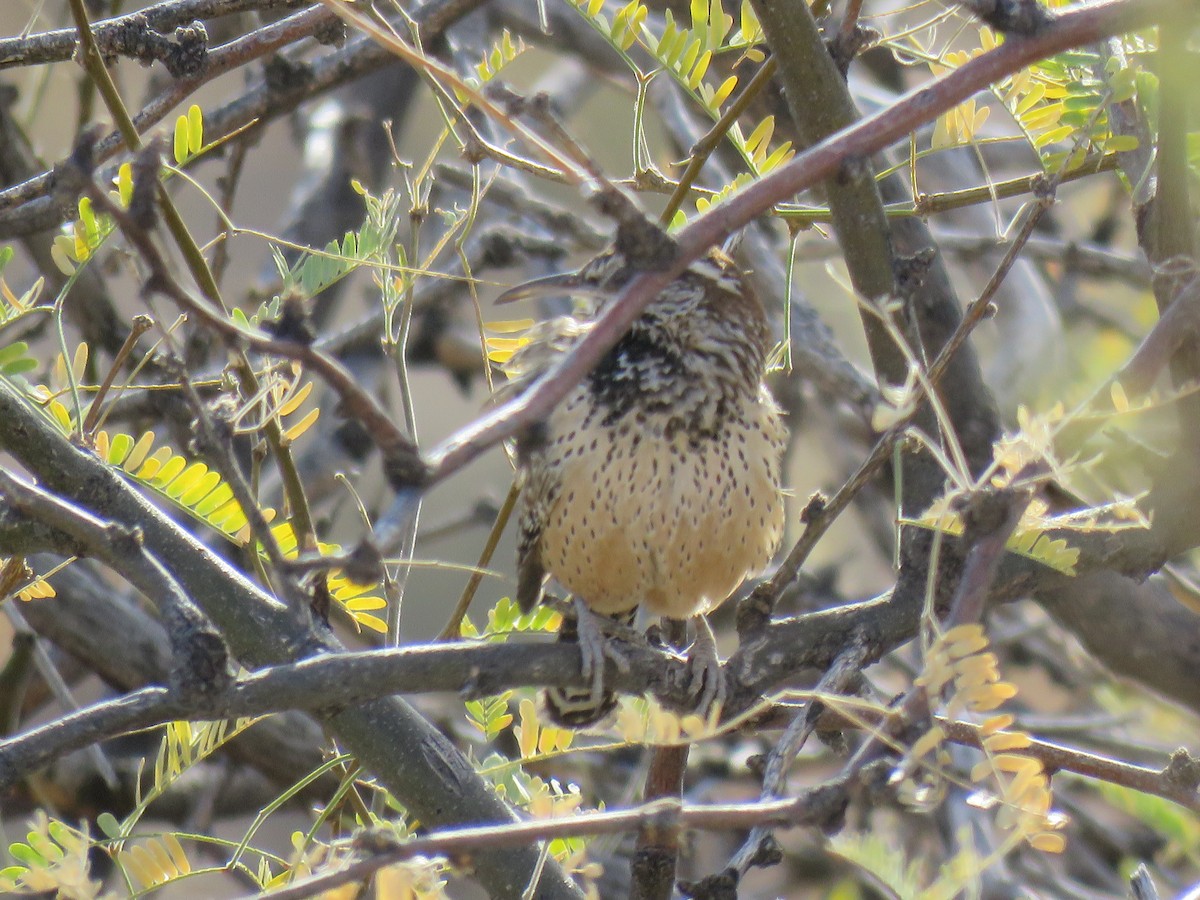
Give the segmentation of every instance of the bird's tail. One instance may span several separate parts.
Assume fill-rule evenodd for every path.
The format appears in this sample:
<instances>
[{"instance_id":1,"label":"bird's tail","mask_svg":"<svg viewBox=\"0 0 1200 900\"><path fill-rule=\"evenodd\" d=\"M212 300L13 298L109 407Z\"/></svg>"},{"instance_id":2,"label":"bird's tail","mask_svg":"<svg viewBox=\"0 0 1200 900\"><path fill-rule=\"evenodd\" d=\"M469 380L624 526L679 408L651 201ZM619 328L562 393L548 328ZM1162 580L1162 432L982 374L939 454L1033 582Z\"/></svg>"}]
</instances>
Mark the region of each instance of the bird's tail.
<instances>
[{"instance_id":1,"label":"bird's tail","mask_svg":"<svg viewBox=\"0 0 1200 900\"><path fill-rule=\"evenodd\" d=\"M560 727L577 729L597 725L613 713L617 705L617 698L615 692L603 689L598 700L594 699L589 688L566 688L552 687L545 690L543 694L544 705L549 719ZM574 616L566 616L563 621L558 637L559 642L578 643L578 624ZM613 621L625 626L633 626L637 615L637 606L630 610L609 615Z\"/></svg>"}]
</instances>

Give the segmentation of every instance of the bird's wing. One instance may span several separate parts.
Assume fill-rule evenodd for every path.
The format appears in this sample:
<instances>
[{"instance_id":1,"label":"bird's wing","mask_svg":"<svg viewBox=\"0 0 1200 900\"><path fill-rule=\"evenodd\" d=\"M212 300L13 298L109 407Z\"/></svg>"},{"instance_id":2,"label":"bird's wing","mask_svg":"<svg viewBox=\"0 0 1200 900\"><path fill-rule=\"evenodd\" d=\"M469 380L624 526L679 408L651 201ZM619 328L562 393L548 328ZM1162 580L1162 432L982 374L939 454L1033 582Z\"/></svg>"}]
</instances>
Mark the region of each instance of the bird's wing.
<instances>
[{"instance_id":1,"label":"bird's wing","mask_svg":"<svg viewBox=\"0 0 1200 900\"><path fill-rule=\"evenodd\" d=\"M517 456L524 478L521 497L518 540L517 601L522 611L527 612L540 600L546 573L541 556L541 537L543 528L559 489L557 467L542 465L540 455L542 428L535 425L517 437ZM494 402L501 403L517 397L547 371L586 334L591 326L589 322L563 316L537 324L522 335L522 344L500 368L509 380L497 388L493 398Z\"/></svg>"}]
</instances>

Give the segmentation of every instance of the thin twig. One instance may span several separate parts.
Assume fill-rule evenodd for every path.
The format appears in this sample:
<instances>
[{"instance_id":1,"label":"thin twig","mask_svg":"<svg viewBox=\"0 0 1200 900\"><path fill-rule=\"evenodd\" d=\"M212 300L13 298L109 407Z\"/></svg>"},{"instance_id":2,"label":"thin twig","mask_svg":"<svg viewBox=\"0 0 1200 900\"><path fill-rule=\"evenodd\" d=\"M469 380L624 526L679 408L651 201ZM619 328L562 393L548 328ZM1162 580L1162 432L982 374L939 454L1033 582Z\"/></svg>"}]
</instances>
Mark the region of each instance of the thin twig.
<instances>
[{"instance_id":1,"label":"thin twig","mask_svg":"<svg viewBox=\"0 0 1200 900\"><path fill-rule=\"evenodd\" d=\"M147 316L139 315L134 318L133 326L115 357L103 381L97 390L79 431L85 439L89 439L99 420L102 404L116 377L123 367L126 360L141 336L153 326L152 320Z\"/></svg>"},{"instance_id":2,"label":"thin twig","mask_svg":"<svg viewBox=\"0 0 1200 900\"><path fill-rule=\"evenodd\" d=\"M802 709L794 714L783 735L769 754L764 771L760 798L768 800L783 796L787 773L792 763L817 726L826 705L819 698L844 693L850 684L861 675L865 657L865 647L862 641L853 638L832 666L827 669L813 691L813 699ZM754 827L728 865L743 876L750 867L759 863L770 849L767 843L771 834L769 827L762 825Z\"/></svg>"},{"instance_id":3,"label":"thin twig","mask_svg":"<svg viewBox=\"0 0 1200 900\"><path fill-rule=\"evenodd\" d=\"M438 641L457 640L460 636L461 624L489 565L520 494L520 485L518 481L514 481L494 521L477 563L476 569L471 575L447 623L437 637Z\"/></svg>"},{"instance_id":4,"label":"thin twig","mask_svg":"<svg viewBox=\"0 0 1200 900\"><path fill-rule=\"evenodd\" d=\"M744 111L774 75L778 62L772 57L765 61L739 94L727 107L720 118L692 148L684 170L674 188L660 217L660 223L668 224L679 209L706 162Z\"/></svg>"},{"instance_id":5,"label":"thin twig","mask_svg":"<svg viewBox=\"0 0 1200 900\"><path fill-rule=\"evenodd\" d=\"M369 855L345 868L300 880L289 886L271 892L270 897L288 900L310 897L344 884L365 880L384 867L419 856L425 857L469 855L481 847L499 848L528 845L538 841L577 836L627 832L650 822L663 829L723 830L745 828L766 821L793 828L819 824L828 817L827 800L832 791L819 786L796 798L765 803L694 805L663 799L631 809L578 814L554 819L523 822L508 825L448 830L398 842L392 833L370 832L359 841L360 851Z\"/></svg>"}]
</instances>

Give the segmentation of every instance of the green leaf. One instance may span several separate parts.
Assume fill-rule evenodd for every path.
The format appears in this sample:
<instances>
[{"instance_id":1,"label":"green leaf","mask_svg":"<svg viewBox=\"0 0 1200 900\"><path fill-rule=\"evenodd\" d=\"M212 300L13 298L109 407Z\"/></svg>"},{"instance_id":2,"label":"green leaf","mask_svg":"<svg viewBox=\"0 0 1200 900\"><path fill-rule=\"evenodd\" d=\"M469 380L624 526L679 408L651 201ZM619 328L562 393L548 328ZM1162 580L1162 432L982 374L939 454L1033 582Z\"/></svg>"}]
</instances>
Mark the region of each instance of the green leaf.
<instances>
[{"instance_id":1,"label":"green leaf","mask_svg":"<svg viewBox=\"0 0 1200 900\"><path fill-rule=\"evenodd\" d=\"M9 854L18 861L26 863L29 867L34 869L43 868L47 865L48 861L41 856L37 851L27 844L16 842L9 845Z\"/></svg>"},{"instance_id":2,"label":"green leaf","mask_svg":"<svg viewBox=\"0 0 1200 900\"><path fill-rule=\"evenodd\" d=\"M1136 150L1139 145L1139 139L1134 135L1113 135L1104 140L1104 149L1109 152L1125 152Z\"/></svg>"},{"instance_id":3,"label":"green leaf","mask_svg":"<svg viewBox=\"0 0 1200 900\"><path fill-rule=\"evenodd\" d=\"M28 349L28 344L23 341L18 341L5 347L0 347L0 369L19 358L23 357Z\"/></svg>"},{"instance_id":4,"label":"green leaf","mask_svg":"<svg viewBox=\"0 0 1200 900\"><path fill-rule=\"evenodd\" d=\"M1091 69L1100 58L1098 54L1091 52L1079 50L1070 50L1056 55L1056 60L1068 66L1086 69Z\"/></svg>"},{"instance_id":5,"label":"green leaf","mask_svg":"<svg viewBox=\"0 0 1200 900\"><path fill-rule=\"evenodd\" d=\"M120 838L124 836L119 822L111 812L101 812L96 819L96 824L103 834L111 838Z\"/></svg>"}]
</instances>

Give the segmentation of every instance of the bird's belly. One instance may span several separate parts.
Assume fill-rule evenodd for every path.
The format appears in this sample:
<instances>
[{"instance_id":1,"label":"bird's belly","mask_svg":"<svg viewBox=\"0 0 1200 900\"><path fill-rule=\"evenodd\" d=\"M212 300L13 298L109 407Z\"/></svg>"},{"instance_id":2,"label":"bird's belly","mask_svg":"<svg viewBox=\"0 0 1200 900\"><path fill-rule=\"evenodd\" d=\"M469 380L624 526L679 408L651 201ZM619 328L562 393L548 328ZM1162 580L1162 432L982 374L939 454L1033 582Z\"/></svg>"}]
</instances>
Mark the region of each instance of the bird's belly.
<instances>
[{"instance_id":1,"label":"bird's belly","mask_svg":"<svg viewBox=\"0 0 1200 900\"><path fill-rule=\"evenodd\" d=\"M563 462L561 488L542 536L541 555L548 571L598 613L617 613L643 604L653 613L679 619L704 613L726 599L746 577L767 565L782 534L783 514L778 475L780 449L772 420L693 444L685 434L667 436L637 431L628 424L605 430L594 444L595 430Z\"/></svg>"}]
</instances>

